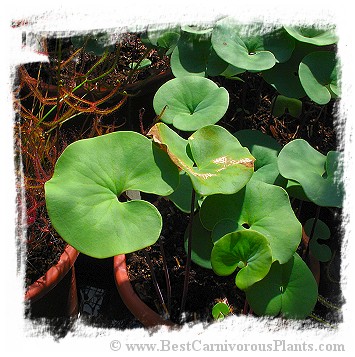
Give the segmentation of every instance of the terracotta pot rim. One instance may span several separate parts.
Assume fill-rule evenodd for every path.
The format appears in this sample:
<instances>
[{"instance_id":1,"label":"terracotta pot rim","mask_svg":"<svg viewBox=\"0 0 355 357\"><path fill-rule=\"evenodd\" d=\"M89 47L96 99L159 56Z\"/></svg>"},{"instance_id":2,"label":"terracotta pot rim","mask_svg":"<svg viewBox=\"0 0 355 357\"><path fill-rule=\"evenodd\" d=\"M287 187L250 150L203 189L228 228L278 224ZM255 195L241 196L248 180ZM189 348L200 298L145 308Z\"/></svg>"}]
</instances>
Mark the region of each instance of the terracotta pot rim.
<instances>
[{"instance_id":1,"label":"terracotta pot rim","mask_svg":"<svg viewBox=\"0 0 355 357\"><path fill-rule=\"evenodd\" d=\"M171 326L169 327L177 326L171 321L165 319L153 310L143 302L135 292L130 282L128 275L126 264L126 259L125 254L114 256L114 275L117 288L122 300L127 307L136 318L146 327Z\"/></svg>"},{"instance_id":2,"label":"terracotta pot rim","mask_svg":"<svg viewBox=\"0 0 355 357\"><path fill-rule=\"evenodd\" d=\"M59 283L73 266L79 254L79 253L76 249L69 245L67 245L58 262L47 271L43 276L38 279L27 288L25 295L24 300L34 302L38 300L48 293L52 289Z\"/></svg>"}]
</instances>

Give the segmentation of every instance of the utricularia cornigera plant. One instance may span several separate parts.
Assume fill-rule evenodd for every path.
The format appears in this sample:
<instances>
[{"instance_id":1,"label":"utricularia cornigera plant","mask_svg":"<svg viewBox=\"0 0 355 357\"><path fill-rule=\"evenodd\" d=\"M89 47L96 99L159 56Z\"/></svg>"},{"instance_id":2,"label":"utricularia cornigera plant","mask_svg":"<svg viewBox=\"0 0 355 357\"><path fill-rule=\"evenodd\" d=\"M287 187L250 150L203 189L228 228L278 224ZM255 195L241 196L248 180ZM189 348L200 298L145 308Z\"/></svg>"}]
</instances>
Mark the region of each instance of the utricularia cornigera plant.
<instances>
[{"instance_id":1,"label":"utricularia cornigera plant","mask_svg":"<svg viewBox=\"0 0 355 357\"><path fill-rule=\"evenodd\" d=\"M293 211L290 198L309 201L320 207L341 207L344 193L341 179L340 152L331 151L324 155L301 139L294 140L283 147L272 138L256 130L243 130L233 134L217 123L227 112L229 101L228 91L209 78L217 75L233 79L245 71L258 72L279 92L273 103L275 115L282 115L286 110L296 118L302 111L301 98L307 96L318 104L326 104L330 99L339 95L337 80L337 59L334 51L321 48L337 42L332 29L307 31L302 28L280 27L266 33L258 33L257 28L246 29L232 19L224 18L205 28L185 26L163 31L151 29L144 38L144 42L170 56L174 77L159 88L154 97L153 106L159 120L150 129L146 136L133 132L116 132L89 139L80 140L68 146L57 161L53 177L45 184L46 202L51 222L63 239L82 253L98 258L110 257L139 250L154 244L159 238L162 227L162 217L154 205L142 199L127 199L127 191L137 191L165 197L192 217L185 235L186 252L193 262L222 276L232 275L237 288L243 291L253 311L257 314L303 319L311 313L317 301L318 289L314 276L297 251L304 231L313 235L310 240L310 251L322 261L329 261L331 252L321 241L330 238L325 224L316 218L307 222L303 227ZM216 319L228 315L227 307L217 303L213 312Z\"/></svg>"}]
</instances>

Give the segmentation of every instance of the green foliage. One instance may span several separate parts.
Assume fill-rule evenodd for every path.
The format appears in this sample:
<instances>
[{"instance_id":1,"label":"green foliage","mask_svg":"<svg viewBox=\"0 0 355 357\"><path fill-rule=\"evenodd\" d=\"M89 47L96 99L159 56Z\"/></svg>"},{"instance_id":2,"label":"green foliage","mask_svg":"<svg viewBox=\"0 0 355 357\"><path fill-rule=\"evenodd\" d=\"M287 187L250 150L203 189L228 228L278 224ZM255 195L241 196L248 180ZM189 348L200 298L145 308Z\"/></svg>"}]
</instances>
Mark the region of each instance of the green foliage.
<instances>
[{"instance_id":1,"label":"green foliage","mask_svg":"<svg viewBox=\"0 0 355 357\"><path fill-rule=\"evenodd\" d=\"M193 238L192 243L192 259L195 263L204 268L212 269L211 260L211 255L213 244L211 238L211 232L205 228L202 224L200 219L199 212L197 212L194 217L192 227L192 234ZM189 225L186 230L184 239L185 243L185 249L187 252L187 246L189 230Z\"/></svg>"},{"instance_id":2,"label":"green foliage","mask_svg":"<svg viewBox=\"0 0 355 357\"><path fill-rule=\"evenodd\" d=\"M279 117L286 113L286 112L290 114L292 116L296 118L299 118L302 112L302 103L299 99L286 97L281 95L278 95L273 101L272 106L273 110L272 111L272 115Z\"/></svg>"},{"instance_id":3,"label":"green foliage","mask_svg":"<svg viewBox=\"0 0 355 357\"><path fill-rule=\"evenodd\" d=\"M170 62L172 71L175 77L179 77L189 75L196 75L205 77L210 76L215 76L223 72L227 68L228 63L222 60L216 53L212 46L210 34L204 32L191 34L183 31L177 44L171 56Z\"/></svg>"},{"instance_id":4,"label":"green foliage","mask_svg":"<svg viewBox=\"0 0 355 357\"><path fill-rule=\"evenodd\" d=\"M53 225L63 239L83 253L99 258L136 251L155 243L160 235L162 220L159 212L152 204L137 198L123 202L122 195L131 190L165 196L182 211L193 216L184 236L186 252L191 248L191 258L193 262L222 276L234 274L236 286L245 292L248 301L255 314L301 319L310 314L317 300L317 285L310 270L296 252L302 238L302 226L291 207L290 196L310 201L319 206L341 207L344 193L339 165L340 153L332 150L325 156L300 139L294 140L283 147L272 138L256 130L242 130L234 134L217 124L226 114L229 104L229 95L226 89L216 84L212 77L218 76L241 81L239 75L247 71L257 73L276 90L271 114L277 116L290 115L298 119L302 112L302 101L307 97L321 106L340 96L337 59L335 49L337 38L333 29L277 27L265 32L258 26L242 25L228 16L208 26L176 26L172 28L150 28L141 37L143 43L170 58L171 70L175 78L164 83L154 95L153 105L157 120L146 136L132 132L118 132L91 139L78 141L68 146L57 162L53 177L45 185L48 212ZM330 238L329 228L318 219L310 243L311 253L321 261L329 261L331 252L321 241ZM110 49L107 36L103 34L95 38L72 37L73 44L99 55ZM230 311L228 304L218 302L211 311L215 319L224 318ZM151 64L149 59L129 64L132 70L141 69ZM305 233L310 234L314 220L308 220L304 226ZM191 197L195 197L194 212L191 212ZM192 132L186 140L186 132L180 136L177 131Z\"/></svg>"},{"instance_id":5,"label":"green foliage","mask_svg":"<svg viewBox=\"0 0 355 357\"><path fill-rule=\"evenodd\" d=\"M300 184L305 194L309 200L320 206L337 207L341 207L343 199L343 185L340 179L341 175L338 165L340 160L340 153L331 150L326 156L311 147L309 143L302 139L296 139L284 146L278 157L278 165L281 175Z\"/></svg>"},{"instance_id":6,"label":"green foliage","mask_svg":"<svg viewBox=\"0 0 355 357\"><path fill-rule=\"evenodd\" d=\"M54 227L65 241L81 252L97 258L104 258L141 249L152 244L158 239L162 226L162 221L159 211L151 204L142 200L134 200L127 202L120 202L118 198L127 190L135 190L162 195L169 195L178 186L178 172L166 153L154 145L146 138L136 132L117 132L93 138L77 141L67 147L56 163L53 177L45 185L45 191L48 213Z\"/></svg>"},{"instance_id":7,"label":"green foliage","mask_svg":"<svg viewBox=\"0 0 355 357\"><path fill-rule=\"evenodd\" d=\"M178 129L186 131L194 131L207 125L214 124L223 117L227 110L229 102L229 95L225 88L219 87L212 81L203 77L191 76L176 78L169 81L162 85L155 94L153 102L154 110L158 115L163 112L160 118L164 123L171 124Z\"/></svg>"},{"instance_id":8,"label":"green foliage","mask_svg":"<svg viewBox=\"0 0 355 357\"><path fill-rule=\"evenodd\" d=\"M225 17L208 26L183 26L179 28L151 31L147 35L151 42L156 48L164 50L166 54L170 56L171 69L175 77L194 76L209 77L220 76L240 80L237 75L246 71L255 72L261 72L263 78L277 90L280 95L290 98L287 105L281 104L284 109L288 108L292 115L298 116L300 112L300 106L298 101L291 102L292 99L300 99L307 96L315 102L322 105L328 103L331 98L336 98L340 96L339 80L337 71L338 63L334 47L338 41L334 27L323 28L309 27L278 27L265 31L261 24L253 25L243 25L231 17ZM278 115L282 112L282 108L277 111ZM166 41L158 40L167 37Z\"/></svg>"},{"instance_id":9,"label":"green foliage","mask_svg":"<svg viewBox=\"0 0 355 357\"><path fill-rule=\"evenodd\" d=\"M310 249L314 257L321 262L326 262L330 260L332 255L331 249L325 244L322 244L322 241L329 239L331 235L329 227L325 223L319 219L315 220L313 217L312 219L307 220L304 226L305 233L311 238L309 244ZM313 226L315 221L315 224L312 237L311 236Z\"/></svg>"},{"instance_id":10,"label":"green foliage","mask_svg":"<svg viewBox=\"0 0 355 357\"><path fill-rule=\"evenodd\" d=\"M200 216L202 224L209 230L212 231L219 229L221 235L229 233L223 230L224 224L224 220L228 219L235 222L237 227L236 231L250 229L259 232L267 238L271 248L273 260L279 260L281 264L287 262L294 253L301 240L302 228L291 207L288 196L285 190L280 187L251 179L244 188L235 194L231 195L215 195L206 197L201 207ZM280 224L280 217L282 217L282 224Z\"/></svg>"},{"instance_id":11,"label":"green foliage","mask_svg":"<svg viewBox=\"0 0 355 357\"><path fill-rule=\"evenodd\" d=\"M275 65L276 61L274 54L266 50L263 43L263 37L255 33L249 34L242 34L243 30L240 25L230 18L224 18L224 19L217 21L212 33L211 41L214 49L220 57L230 64L238 68L254 71L261 71L271 68Z\"/></svg>"},{"instance_id":12,"label":"green foliage","mask_svg":"<svg viewBox=\"0 0 355 357\"><path fill-rule=\"evenodd\" d=\"M234 134L243 146L247 147L255 158L255 171L252 178L263 182L277 185L285 188L287 184L287 180L280 175L277 164L277 157L282 147L275 139L257 130L245 129L247 130L240 130Z\"/></svg>"},{"instance_id":13,"label":"green foliage","mask_svg":"<svg viewBox=\"0 0 355 357\"><path fill-rule=\"evenodd\" d=\"M303 58L299 66L299 74L301 83L307 94L313 101L319 104L327 104L332 97L337 97L340 93L340 89L338 85L337 63L335 53L327 51L322 51L318 52L312 52Z\"/></svg>"},{"instance_id":14,"label":"green foliage","mask_svg":"<svg viewBox=\"0 0 355 357\"><path fill-rule=\"evenodd\" d=\"M162 123L157 123L150 131L154 141L160 144L166 145L168 154L178 167L186 172L190 178L194 189L200 196L206 196L219 193L228 194L234 193L240 190L249 180L253 173L253 167L254 157L250 154L249 150L241 146L238 140L225 129L216 125L208 125L198 130L186 140L182 138L166 125Z\"/></svg>"},{"instance_id":15,"label":"green foliage","mask_svg":"<svg viewBox=\"0 0 355 357\"><path fill-rule=\"evenodd\" d=\"M227 303L223 302L219 302L215 304L212 309L212 315L215 320L223 320L226 316L230 314L230 308Z\"/></svg>"},{"instance_id":16,"label":"green foliage","mask_svg":"<svg viewBox=\"0 0 355 357\"><path fill-rule=\"evenodd\" d=\"M269 272L264 279L256 283L246 290L247 299L254 312L258 315L263 315L276 316L280 314L286 318L299 319L304 319L311 313L317 301L318 291L317 284L310 270L301 258L295 253L293 257L285 264L280 264L278 261L273 263Z\"/></svg>"},{"instance_id":17,"label":"green foliage","mask_svg":"<svg viewBox=\"0 0 355 357\"><path fill-rule=\"evenodd\" d=\"M321 46L330 45L336 43L338 39L334 31L334 27L326 29L319 28L313 27L307 27L284 27L287 32L298 41L309 43L315 45Z\"/></svg>"},{"instance_id":18,"label":"green foliage","mask_svg":"<svg viewBox=\"0 0 355 357\"><path fill-rule=\"evenodd\" d=\"M272 256L270 247L266 237L256 231L250 229L230 233L225 235L214 244L211 255L211 262L213 270L219 275L230 275L238 268L240 269L237 274L236 279L236 284L241 290L245 290L261 279L265 277L269 270L272 262Z\"/></svg>"},{"instance_id":19,"label":"green foliage","mask_svg":"<svg viewBox=\"0 0 355 357\"><path fill-rule=\"evenodd\" d=\"M151 60L147 59L143 59L140 63L134 62L130 63L129 66L132 69L142 69L149 66L150 64L151 66Z\"/></svg>"}]
</instances>

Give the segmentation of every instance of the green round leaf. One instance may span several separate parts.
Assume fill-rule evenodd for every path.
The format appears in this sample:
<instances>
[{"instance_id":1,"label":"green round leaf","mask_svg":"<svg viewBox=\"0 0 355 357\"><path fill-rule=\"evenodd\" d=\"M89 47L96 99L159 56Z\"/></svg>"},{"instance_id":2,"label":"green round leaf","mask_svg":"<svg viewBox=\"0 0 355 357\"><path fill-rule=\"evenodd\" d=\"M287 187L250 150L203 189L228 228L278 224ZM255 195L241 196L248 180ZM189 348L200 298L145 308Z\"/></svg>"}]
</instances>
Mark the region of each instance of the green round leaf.
<instances>
[{"instance_id":1,"label":"green round leaf","mask_svg":"<svg viewBox=\"0 0 355 357\"><path fill-rule=\"evenodd\" d=\"M224 219L220 221L214 226L212 233L211 231L211 238L213 243L215 243L221 238L227 234L233 232L237 231L239 227L238 228L238 223L234 220L228 219Z\"/></svg>"},{"instance_id":2,"label":"green round leaf","mask_svg":"<svg viewBox=\"0 0 355 357\"><path fill-rule=\"evenodd\" d=\"M302 113L302 103L299 99L286 97L282 95L278 95L273 101L272 106L273 110L272 111L272 115L279 117L286 113L287 112L292 116L296 118L299 118Z\"/></svg>"},{"instance_id":3,"label":"green round leaf","mask_svg":"<svg viewBox=\"0 0 355 357\"><path fill-rule=\"evenodd\" d=\"M262 74L265 81L272 85L281 95L292 98L300 98L305 97L306 93L301 83L299 76L299 65L304 57L309 53L317 50L317 47L308 43L296 42L295 48L291 56L287 61L282 63L278 63L272 68L263 72Z\"/></svg>"},{"instance_id":4,"label":"green round leaf","mask_svg":"<svg viewBox=\"0 0 355 357\"><path fill-rule=\"evenodd\" d=\"M133 190L162 195L169 195L178 184L178 170L165 152L160 149L147 138L135 132L116 132L93 138L77 141L68 146L57 161L53 176L45 185L45 191L47 210L53 226L65 241L84 254L98 258L103 258L139 250L154 243L159 237L162 225L162 219L157 209L149 202L138 200L122 202L118 199L122 193L128 190Z\"/></svg>"},{"instance_id":5,"label":"green round leaf","mask_svg":"<svg viewBox=\"0 0 355 357\"><path fill-rule=\"evenodd\" d=\"M326 29L311 27L284 27L287 32L298 41L309 43L314 45L321 46L330 45L335 43L339 40L334 32L334 28Z\"/></svg>"},{"instance_id":6,"label":"green round leaf","mask_svg":"<svg viewBox=\"0 0 355 357\"><path fill-rule=\"evenodd\" d=\"M266 183L279 186L283 188L288 192L287 189L288 180L281 176L279 172L277 162L269 164L268 164L258 169L253 175L251 179L254 180L258 180L263 182Z\"/></svg>"},{"instance_id":7,"label":"green round leaf","mask_svg":"<svg viewBox=\"0 0 355 357\"><path fill-rule=\"evenodd\" d=\"M277 156L282 147L274 138L257 130L246 129L237 132L234 134L243 146L247 147L255 158L255 171L251 179L256 179L268 183L277 185L282 187L286 187L286 181L279 173L277 163Z\"/></svg>"},{"instance_id":8,"label":"green round leaf","mask_svg":"<svg viewBox=\"0 0 355 357\"><path fill-rule=\"evenodd\" d=\"M260 316L267 315L272 316L276 316L280 314L286 318L297 319L305 319L313 310L317 301L318 293L318 287L312 273L300 257L295 253L293 257L286 263L281 265L279 262L274 262L265 278L251 286L246 292L247 300L254 312Z\"/></svg>"},{"instance_id":9,"label":"green round leaf","mask_svg":"<svg viewBox=\"0 0 355 357\"><path fill-rule=\"evenodd\" d=\"M167 56L171 55L171 54L176 46L181 35L177 32L170 32L168 31L163 34L158 38L157 43L157 47L165 49L165 55Z\"/></svg>"},{"instance_id":10,"label":"green round leaf","mask_svg":"<svg viewBox=\"0 0 355 357\"><path fill-rule=\"evenodd\" d=\"M218 240L214 245L211 254L211 262L213 270L216 274L224 276L232 274L237 268L241 267L236 276L236 286L242 290L245 290L258 281L265 277L269 270L272 263L272 256L270 247L266 238L261 234L252 230L245 230L227 234Z\"/></svg>"},{"instance_id":11,"label":"green round leaf","mask_svg":"<svg viewBox=\"0 0 355 357\"><path fill-rule=\"evenodd\" d=\"M172 160L177 166L188 174L192 182L192 185L197 193L202 196L206 196L218 193L229 194L239 191L249 180L253 173L253 167L254 158L247 148L242 147L237 139L225 129L216 125L210 125L203 127L190 136L188 140L184 140L176 133L166 125L162 123L158 123L150 130L149 134L153 136L153 140L167 147L167 151Z\"/></svg>"},{"instance_id":12,"label":"green round leaf","mask_svg":"<svg viewBox=\"0 0 355 357\"><path fill-rule=\"evenodd\" d=\"M226 112L229 104L229 95L226 89L222 87L218 87L214 82L204 77L192 76L186 76L170 80L161 86L156 93L153 100L153 106L155 111L158 115L164 110L161 120L165 123L171 124L179 130L190 131L194 131L207 125L214 124L220 120Z\"/></svg>"},{"instance_id":13,"label":"green round leaf","mask_svg":"<svg viewBox=\"0 0 355 357\"><path fill-rule=\"evenodd\" d=\"M243 28L231 18L225 18L218 21L213 29L211 40L213 47L219 57L234 66L243 69L253 71L262 71L273 67L277 61L271 52L265 50L263 46L263 40L261 36L256 34L247 35L244 27Z\"/></svg>"},{"instance_id":14,"label":"green round leaf","mask_svg":"<svg viewBox=\"0 0 355 357\"><path fill-rule=\"evenodd\" d=\"M235 194L231 195L215 195L206 197L201 207L200 216L202 224L209 230L213 231L219 229L217 223L225 219L234 220L237 224L237 230L251 229L260 233L266 237L271 247L273 259L278 260L282 263L287 262L296 250L301 240L302 232L302 227L295 215L290 204L288 195L283 188L252 179L248 183L244 188ZM213 237L216 235L212 232Z\"/></svg>"},{"instance_id":15,"label":"green round leaf","mask_svg":"<svg viewBox=\"0 0 355 357\"><path fill-rule=\"evenodd\" d=\"M343 187L337 176L339 159L339 153L334 151L330 151L327 156L322 154L312 147L309 143L302 139L296 139L285 145L278 157L278 165L281 175L290 180L298 182L302 187L309 200L320 206L341 207L343 198Z\"/></svg>"},{"instance_id":16,"label":"green round leaf","mask_svg":"<svg viewBox=\"0 0 355 357\"><path fill-rule=\"evenodd\" d=\"M212 309L212 315L215 320L221 320L225 318L229 313L230 315L230 308L227 303L221 302L219 302L215 304Z\"/></svg>"},{"instance_id":17,"label":"green round leaf","mask_svg":"<svg viewBox=\"0 0 355 357\"><path fill-rule=\"evenodd\" d=\"M192 228L192 248L191 258L193 262L202 267L208 269L212 269L211 262L211 253L213 246L211 238L211 232L205 229L202 224L200 220L199 213L196 213L194 216ZM187 246L189 231L190 227L188 226L185 232L184 239L184 246L187 253Z\"/></svg>"},{"instance_id":18,"label":"green round leaf","mask_svg":"<svg viewBox=\"0 0 355 357\"><path fill-rule=\"evenodd\" d=\"M207 58L209 54L210 50L210 44L208 40L202 41L197 40L199 39L189 41L183 38L180 38L179 42L172 53L170 61L172 72L175 77L180 77L188 75L192 75L205 77L206 73L206 66Z\"/></svg>"},{"instance_id":19,"label":"green round leaf","mask_svg":"<svg viewBox=\"0 0 355 357\"><path fill-rule=\"evenodd\" d=\"M334 52L326 51L320 51L311 53L305 56L299 66L299 74L301 83L308 96L315 102L322 105L328 103L331 99L333 94L339 93L336 55ZM332 89L329 88L331 84Z\"/></svg>"},{"instance_id":20,"label":"green round leaf","mask_svg":"<svg viewBox=\"0 0 355 357\"><path fill-rule=\"evenodd\" d=\"M266 165L276 162L278 154L282 147L275 139L268 135L263 133L258 130L244 129L246 130L241 130L233 134L239 141L242 145L247 147L255 158L255 171Z\"/></svg>"},{"instance_id":21,"label":"green round leaf","mask_svg":"<svg viewBox=\"0 0 355 357\"><path fill-rule=\"evenodd\" d=\"M286 62L290 58L295 47L295 42L294 38L289 35L283 28L280 28L275 30L270 33L263 35L263 41L264 49L273 53L275 57L277 62L280 63Z\"/></svg>"},{"instance_id":22,"label":"green round leaf","mask_svg":"<svg viewBox=\"0 0 355 357\"><path fill-rule=\"evenodd\" d=\"M205 39L198 37L190 39L192 38L181 37L171 56L170 62L172 71L175 77L180 77L188 75L195 75L205 77L208 75L215 76L223 72L229 65L219 57L211 47L211 42L209 38Z\"/></svg>"},{"instance_id":23,"label":"green round leaf","mask_svg":"<svg viewBox=\"0 0 355 357\"><path fill-rule=\"evenodd\" d=\"M288 179L290 180L286 180L286 186L285 188L290 197L291 197L304 201L310 202L310 201L304 191L301 184L295 181Z\"/></svg>"},{"instance_id":24,"label":"green round leaf","mask_svg":"<svg viewBox=\"0 0 355 357\"><path fill-rule=\"evenodd\" d=\"M317 219L313 233L313 237L310 237L315 218L307 220L304 226L305 233L311 238L309 243L310 249L314 257L321 262L326 262L330 260L332 256L331 249L326 245L321 243L322 240L328 240L331 235L329 227L325 223L319 219Z\"/></svg>"}]
</instances>

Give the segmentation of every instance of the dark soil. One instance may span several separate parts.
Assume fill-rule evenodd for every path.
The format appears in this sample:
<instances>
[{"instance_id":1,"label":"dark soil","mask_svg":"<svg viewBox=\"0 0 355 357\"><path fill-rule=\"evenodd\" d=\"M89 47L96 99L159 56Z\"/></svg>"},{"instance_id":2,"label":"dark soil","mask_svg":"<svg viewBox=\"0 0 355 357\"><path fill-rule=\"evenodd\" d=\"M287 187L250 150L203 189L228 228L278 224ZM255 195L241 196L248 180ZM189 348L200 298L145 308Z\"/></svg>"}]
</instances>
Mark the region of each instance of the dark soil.
<instances>
[{"instance_id":1,"label":"dark soil","mask_svg":"<svg viewBox=\"0 0 355 357\"><path fill-rule=\"evenodd\" d=\"M272 136L283 145L296 138L304 138L315 148L323 153L336 149L339 143L334 125L335 102L321 107L305 100L301 118L294 118L287 114L278 118L271 115L271 104L276 92L259 75L247 73L240 76L245 82L227 80L223 78L217 78L216 82L225 87L230 95L230 105L226 114L218 124L233 132L246 128L257 129ZM163 217L164 225L160 241L145 250L127 255L127 264L133 287L144 302L160 313L162 308L152 280L152 273L147 262L147 253L152 262L154 271L166 304L169 308L171 319L175 322L179 321L186 254L183 246L184 234L189 221L189 216L177 210L171 202L162 199L156 204ZM90 324L118 328L131 328L141 326L125 307L119 297L113 278L113 259L97 260L80 254L75 265L80 303L80 311L82 318ZM149 127L153 121L155 114L152 107L152 100L156 89L172 75L168 73L146 86L129 87L136 95L131 97L120 110L104 117L83 116L61 127L61 132L67 144L79 138L90 136L90 130L95 123L109 130L131 130L140 131ZM218 277L211 271L200 267L192 263L188 294L186 305L187 321L211 321L211 309L216 301L226 299L235 314L248 312L244 294L234 285L234 276L226 277ZM332 237L328 242L335 254L330 263L321 263L321 280L319 292L327 300L317 304L314 314L320 317L322 326L327 326L326 322L336 323L342 320L340 307L343 302L339 282L340 278L341 210L321 209L320 218L326 222L332 231ZM54 230L47 232L44 239L40 221L36 220L30 227L29 233L35 238L35 242L29 238L27 261L26 282L31 282L43 274L46 269L45 262L51 264L57 259L65 244L56 234ZM122 53L122 61L115 70L116 79L124 74L131 59L136 60L145 49L135 35L127 35L127 41ZM149 81L167 68L166 58L160 58L154 51L150 56L153 66L132 79L133 84L140 80ZM295 200L293 206L302 223L315 215L316 206L310 204L304 204L299 212L299 203ZM169 272L171 288L171 298L169 299L163 265L162 247ZM48 78L56 86L55 76L48 67ZM36 73L36 64L27 69L32 76ZM95 60L89 54L85 61ZM43 253L45 257L44 262L38 259ZM59 248L50 253L50 247ZM38 246L38 251L31 250Z\"/></svg>"}]
</instances>

